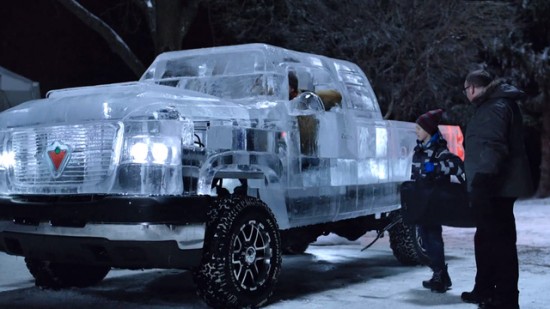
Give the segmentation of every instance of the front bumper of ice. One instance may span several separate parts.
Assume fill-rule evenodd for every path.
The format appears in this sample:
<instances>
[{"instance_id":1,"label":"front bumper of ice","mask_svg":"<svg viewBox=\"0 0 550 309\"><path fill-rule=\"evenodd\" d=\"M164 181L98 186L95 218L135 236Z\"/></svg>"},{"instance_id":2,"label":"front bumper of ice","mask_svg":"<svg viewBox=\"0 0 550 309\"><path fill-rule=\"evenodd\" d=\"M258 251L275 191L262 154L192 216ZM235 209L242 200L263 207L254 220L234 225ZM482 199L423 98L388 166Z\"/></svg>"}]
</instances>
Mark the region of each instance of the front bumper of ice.
<instances>
[{"instance_id":1,"label":"front bumper of ice","mask_svg":"<svg viewBox=\"0 0 550 309\"><path fill-rule=\"evenodd\" d=\"M211 199L207 196L173 197L74 196L54 197L32 197L15 196L0 198L0 250L10 254L65 263L76 262L107 265L124 268L190 268L199 263L205 234L206 213Z\"/></svg>"}]
</instances>

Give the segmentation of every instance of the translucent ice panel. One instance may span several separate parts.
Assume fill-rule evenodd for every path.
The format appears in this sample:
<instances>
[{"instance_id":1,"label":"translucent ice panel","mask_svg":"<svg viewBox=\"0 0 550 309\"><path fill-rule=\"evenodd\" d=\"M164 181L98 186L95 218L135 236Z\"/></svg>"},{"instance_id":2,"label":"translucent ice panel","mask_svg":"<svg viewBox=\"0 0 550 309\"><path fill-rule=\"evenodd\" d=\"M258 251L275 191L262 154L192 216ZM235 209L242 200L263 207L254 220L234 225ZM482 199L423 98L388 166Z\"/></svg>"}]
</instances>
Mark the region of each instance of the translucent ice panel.
<instances>
[{"instance_id":1,"label":"translucent ice panel","mask_svg":"<svg viewBox=\"0 0 550 309\"><path fill-rule=\"evenodd\" d=\"M176 87L204 93L218 97L232 99L237 99L253 97L268 96L274 96L278 93L281 93L281 85L285 77L281 75L270 74L272 75L249 74L247 75L241 75L200 78L183 78L179 79Z\"/></svg>"},{"instance_id":2,"label":"translucent ice panel","mask_svg":"<svg viewBox=\"0 0 550 309\"><path fill-rule=\"evenodd\" d=\"M391 136L389 146L389 152L388 156L389 160L391 175L393 181L405 181L410 179L412 160L412 156L416 143L415 124L413 123L397 121L388 121L388 126L390 129Z\"/></svg>"},{"instance_id":3,"label":"translucent ice panel","mask_svg":"<svg viewBox=\"0 0 550 309\"><path fill-rule=\"evenodd\" d=\"M140 81L149 81L163 85L171 86L205 93L222 98L238 99L259 96L268 96L281 99L288 98L288 86L286 80L286 71L281 67L274 67L278 57L282 61L281 49L275 49L269 46L260 44L250 44L243 46L237 46L166 53L159 56L142 77ZM271 61L267 61L268 57L272 57Z\"/></svg>"},{"instance_id":4,"label":"translucent ice panel","mask_svg":"<svg viewBox=\"0 0 550 309\"><path fill-rule=\"evenodd\" d=\"M358 165L358 179L359 183L365 184L370 183L377 183L389 180L388 179L388 164L387 159L368 158L370 159L359 160Z\"/></svg>"},{"instance_id":5,"label":"translucent ice panel","mask_svg":"<svg viewBox=\"0 0 550 309\"><path fill-rule=\"evenodd\" d=\"M334 186L355 185L358 183L358 173L360 169L356 160L346 159L334 159L333 164L330 170L331 182L330 184Z\"/></svg>"}]
</instances>

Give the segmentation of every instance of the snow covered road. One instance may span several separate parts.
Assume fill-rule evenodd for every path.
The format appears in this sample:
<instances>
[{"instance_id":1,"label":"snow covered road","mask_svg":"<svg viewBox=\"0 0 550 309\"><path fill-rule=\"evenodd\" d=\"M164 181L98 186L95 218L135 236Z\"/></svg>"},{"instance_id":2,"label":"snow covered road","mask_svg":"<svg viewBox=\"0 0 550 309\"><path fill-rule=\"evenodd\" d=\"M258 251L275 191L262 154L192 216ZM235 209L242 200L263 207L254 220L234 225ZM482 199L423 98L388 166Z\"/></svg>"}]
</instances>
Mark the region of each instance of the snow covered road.
<instances>
[{"instance_id":1,"label":"snow covered road","mask_svg":"<svg viewBox=\"0 0 550 309\"><path fill-rule=\"evenodd\" d=\"M421 281L429 278L431 274L427 267L406 267L399 264L390 251L387 237L382 238L372 247L361 253L361 248L372 240L375 234L368 233L357 241L351 242L333 235L322 237L301 256L284 256L282 273L274 294L266 308L279 309L304 308L336 308L357 309L362 308L385 309L430 308L478 308L474 305L463 303L460 298L461 292L472 289L475 272L475 265L473 255L473 229L443 228L449 270L453 283L452 289L444 294L433 293L421 287ZM0 308L194 308L207 308L195 294L190 274L184 271L160 270L136 271L112 270L109 275L100 285L88 288L59 291L44 290L34 287L33 279L25 267L23 258L0 254ZM550 308L550 294L548 290L550 278L550 199L519 201L515 207L518 229L518 247L520 262L520 303L522 309L541 309Z\"/></svg>"}]
</instances>

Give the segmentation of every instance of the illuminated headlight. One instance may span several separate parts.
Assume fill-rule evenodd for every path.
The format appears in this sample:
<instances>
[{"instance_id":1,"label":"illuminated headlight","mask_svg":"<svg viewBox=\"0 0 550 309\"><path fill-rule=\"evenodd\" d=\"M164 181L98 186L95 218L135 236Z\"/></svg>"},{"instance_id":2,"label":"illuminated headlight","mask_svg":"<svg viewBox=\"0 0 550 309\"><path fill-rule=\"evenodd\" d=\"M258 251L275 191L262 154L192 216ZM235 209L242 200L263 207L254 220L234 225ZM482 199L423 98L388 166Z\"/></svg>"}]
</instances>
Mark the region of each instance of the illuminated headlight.
<instances>
[{"instance_id":1,"label":"illuminated headlight","mask_svg":"<svg viewBox=\"0 0 550 309\"><path fill-rule=\"evenodd\" d=\"M181 161L180 153L181 145L181 141L179 138L171 137L160 137L140 136L138 137L132 137L127 139L125 145L125 150L123 153L122 163L138 163L145 164L178 165Z\"/></svg>"},{"instance_id":2,"label":"illuminated headlight","mask_svg":"<svg viewBox=\"0 0 550 309\"><path fill-rule=\"evenodd\" d=\"M13 152L9 151L7 152L1 152L0 155L0 169L7 169L15 165L15 155Z\"/></svg>"},{"instance_id":3,"label":"illuminated headlight","mask_svg":"<svg viewBox=\"0 0 550 309\"><path fill-rule=\"evenodd\" d=\"M163 144L159 143L153 143L151 150L152 155L154 163L163 163L167 160L169 152L169 150L167 146Z\"/></svg>"},{"instance_id":4,"label":"illuminated headlight","mask_svg":"<svg viewBox=\"0 0 550 309\"><path fill-rule=\"evenodd\" d=\"M130 160L136 163L145 163L147 160L149 148L147 144L143 142L136 142L136 143L130 146Z\"/></svg>"}]
</instances>

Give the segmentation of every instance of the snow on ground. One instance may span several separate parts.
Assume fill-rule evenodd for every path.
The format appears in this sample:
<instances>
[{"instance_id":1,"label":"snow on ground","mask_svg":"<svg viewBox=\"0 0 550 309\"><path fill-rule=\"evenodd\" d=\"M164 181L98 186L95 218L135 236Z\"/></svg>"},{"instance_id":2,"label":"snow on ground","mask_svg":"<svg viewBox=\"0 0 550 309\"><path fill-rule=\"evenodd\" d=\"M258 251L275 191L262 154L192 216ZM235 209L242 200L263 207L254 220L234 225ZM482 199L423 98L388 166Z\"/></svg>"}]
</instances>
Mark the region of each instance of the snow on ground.
<instances>
[{"instance_id":1,"label":"snow on ground","mask_svg":"<svg viewBox=\"0 0 550 309\"><path fill-rule=\"evenodd\" d=\"M266 307L271 309L318 308L336 308L357 309L361 308L388 309L427 308L474 309L475 305L463 303L460 298L461 292L471 290L475 274L475 264L473 256L473 229L450 228L444 227L444 236L449 270L453 283L453 288L445 294L434 293L422 288L421 281L429 278L431 274L427 267L408 267L400 265L392 255L387 236L365 251L360 250L374 238L375 232L370 232L356 241L348 241L334 235L322 237L301 256L284 256L282 273L273 295ZM131 271L114 269L102 283L95 287L60 291L42 290L35 287L32 278L25 267L23 258L10 256L0 253L0 308L203 308L207 308L195 294L190 274L184 271L165 270ZM547 289L550 278L550 232L548 225L550 214L550 199L518 201L515 209L518 233L518 249L520 261L520 304L522 309L550 309L550 294Z\"/></svg>"}]
</instances>

